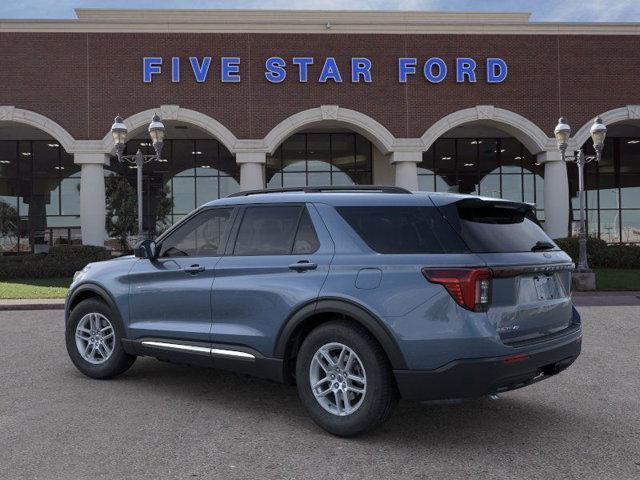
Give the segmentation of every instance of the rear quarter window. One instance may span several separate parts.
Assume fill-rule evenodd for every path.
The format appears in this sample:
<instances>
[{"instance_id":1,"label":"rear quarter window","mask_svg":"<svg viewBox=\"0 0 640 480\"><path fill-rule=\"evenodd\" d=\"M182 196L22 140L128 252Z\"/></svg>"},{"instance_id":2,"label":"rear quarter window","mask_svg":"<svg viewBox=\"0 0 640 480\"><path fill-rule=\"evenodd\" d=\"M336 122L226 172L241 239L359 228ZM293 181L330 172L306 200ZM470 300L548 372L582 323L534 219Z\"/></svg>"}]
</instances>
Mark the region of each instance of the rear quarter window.
<instances>
[{"instance_id":1,"label":"rear quarter window","mask_svg":"<svg viewBox=\"0 0 640 480\"><path fill-rule=\"evenodd\" d=\"M438 209L434 207L392 206L350 206L336 208L339 214L369 247L376 252L384 254L427 254L464 253L468 252L465 244L446 221Z\"/></svg>"}]
</instances>

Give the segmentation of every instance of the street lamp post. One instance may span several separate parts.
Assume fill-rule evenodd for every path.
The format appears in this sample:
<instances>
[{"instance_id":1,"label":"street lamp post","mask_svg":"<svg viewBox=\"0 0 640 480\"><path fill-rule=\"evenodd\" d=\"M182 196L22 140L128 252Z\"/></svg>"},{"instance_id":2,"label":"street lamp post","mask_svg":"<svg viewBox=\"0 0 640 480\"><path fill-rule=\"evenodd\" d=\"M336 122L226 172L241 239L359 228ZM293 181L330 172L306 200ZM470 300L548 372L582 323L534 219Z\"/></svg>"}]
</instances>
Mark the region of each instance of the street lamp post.
<instances>
[{"instance_id":1,"label":"street lamp post","mask_svg":"<svg viewBox=\"0 0 640 480\"><path fill-rule=\"evenodd\" d=\"M600 117L596 118L590 130L590 132L596 154L595 156L586 156L581 148L572 154L566 153L571 132L571 129L564 117L560 117L558 125L555 128L554 133L563 161L570 161L575 162L578 168L579 196L580 211L579 228L579 259L576 271L579 273L591 273L588 263L587 254L586 210L585 197L584 174L584 166L592 161L600 162L607 130Z\"/></svg>"},{"instance_id":2,"label":"street lamp post","mask_svg":"<svg viewBox=\"0 0 640 480\"><path fill-rule=\"evenodd\" d=\"M143 231L143 198L142 173L143 165L148 162L161 159L165 130L164 124L161 121L159 115L155 114L149 124L148 131L156 154L148 155L144 155L139 148L135 155L123 155L128 131L126 126L120 116L115 117L111 130L115 145L117 158L121 162L126 162L135 165L137 172L137 194L138 236L142 237Z\"/></svg>"}]
</instances>

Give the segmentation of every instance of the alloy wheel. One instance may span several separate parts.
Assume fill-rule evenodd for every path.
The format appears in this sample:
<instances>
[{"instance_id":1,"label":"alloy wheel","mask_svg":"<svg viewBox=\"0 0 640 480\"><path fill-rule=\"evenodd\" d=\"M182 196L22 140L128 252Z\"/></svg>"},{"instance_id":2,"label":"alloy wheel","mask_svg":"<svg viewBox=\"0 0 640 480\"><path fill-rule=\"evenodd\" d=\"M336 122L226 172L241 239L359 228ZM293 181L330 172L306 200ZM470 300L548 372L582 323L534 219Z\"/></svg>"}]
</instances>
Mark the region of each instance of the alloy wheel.
<instances>
[{"instance_id":1,"label":"alloy wheel","mask_svg":"<svg viewBox=\"0 0 640 480\"><path fill-rule=\"evenodd\" d=\"M115 332L112 324L105 316L99 313L88 313L81 318L77 325L75 334L76 344L78 351L84 360L95 365L101 364L107 361L111 356L113 352L115 344Z\"/></svg>"},{"instance_id":2,"label":"alloy wheel","mask_svg":"<svg viewBox=\"0 0 640 480\"><path fill-rule=\"evenodd\" d=\"M312 391L316 399L323 409L335 415L342 416L353 414L361 406L366 394L367 383L366 374L362 361L352 349L341 343L333 342L322 346L316 352L311 361L309 378Z\"/></svg>"}]
</instances>

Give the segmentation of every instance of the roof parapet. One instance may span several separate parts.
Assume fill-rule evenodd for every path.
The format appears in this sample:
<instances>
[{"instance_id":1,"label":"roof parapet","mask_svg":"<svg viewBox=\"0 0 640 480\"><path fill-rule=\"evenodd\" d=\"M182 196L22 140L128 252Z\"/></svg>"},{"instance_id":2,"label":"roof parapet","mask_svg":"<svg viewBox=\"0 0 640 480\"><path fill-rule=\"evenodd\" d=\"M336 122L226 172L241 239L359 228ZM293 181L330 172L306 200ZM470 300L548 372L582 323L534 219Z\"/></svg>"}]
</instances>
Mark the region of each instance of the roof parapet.
<instances>
[{"instance_id":1,"label":"roof parapet","mask_svg":"<svg viewBox=\"0 0 640 480\"><path fill-rule=\"evenodd\" d=\"M251 24L300 22L309 23L327 22L349 24L386 24L390 23L405 24L461 23L500 24L528 23L531 14L526 12L456 12L434 11L382 11L360 10L274 10L240 9L121 9L76 8L75 12L78 20L86 21L119 22L131 22L142 21L156 23L166 23L169 16L172 23L230 23Z\"/></svg>"}]
</instances>

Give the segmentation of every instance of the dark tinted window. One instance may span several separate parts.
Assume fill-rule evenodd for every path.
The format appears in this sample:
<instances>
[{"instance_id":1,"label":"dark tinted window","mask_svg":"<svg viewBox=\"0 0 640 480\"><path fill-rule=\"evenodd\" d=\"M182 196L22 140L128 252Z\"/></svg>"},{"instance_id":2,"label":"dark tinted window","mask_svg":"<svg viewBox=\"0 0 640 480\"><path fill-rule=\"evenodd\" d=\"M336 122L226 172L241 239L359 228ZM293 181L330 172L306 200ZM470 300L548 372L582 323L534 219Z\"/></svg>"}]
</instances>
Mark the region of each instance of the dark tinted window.
<instances>
[{"instance_id":1,"label":"dark tinted window","mask_svg":"<svg viewBox=\"0 0 640 480\"><path fill-rule=\"evenodd\" d=\"M338 207L337 210L362 239L376 252L388 254L403 254L426 253L436 254L445 253L462 253L467 251L465 245L443 218L439 211L434 207L380 206L382 207Z\"/></svg>"},{"instance_id":2,"label":"dark tinted window","mask_svg":"<svg viewBox=\"0 0 640 480\"><path fill-rule=\"evenodd\" d=\"M308 254L313 253L319 249L319 241L307 209L305 208L302 214L295 239L292 254Z\"/></svg>"},{"instance_id":3,"label":"dark tinted window","mask_svg":"<svg viewBox=\"0 0 640 480\"><path fill-rule=\"evenodd\" d=\"M287 255L291 253L301 211L302 206L258 206L246 208L234 248L234 255Z\"/></svg>"},{"instance_id":4,"label":"dark tinted window","mask_svg":"<svg viewBox=\"0 0 640 480\"><path fill-rule=\"evenodd\" d=\"M228 208L206 210L191 218L181 225L165 239L162 242L160 256L164 257L187 256L217 256L223 247L221 242L225 232L229 225L229 219L233 209Z\"/></svg>"},{"instance_id":5,"label":"dark tinted window","mask_svg":"<svg viewBox=\"0 0 640 480\"><path fill-rule=\"evenodd\" d=\"M462 237L473 252L484 253L527 252L534 250L546 250L557 249L557 247L541 228L533 212L528 206L520 204L503 204L473 200L454 203L459 223L458 228Z\"/></svg>"}]
</instances>

